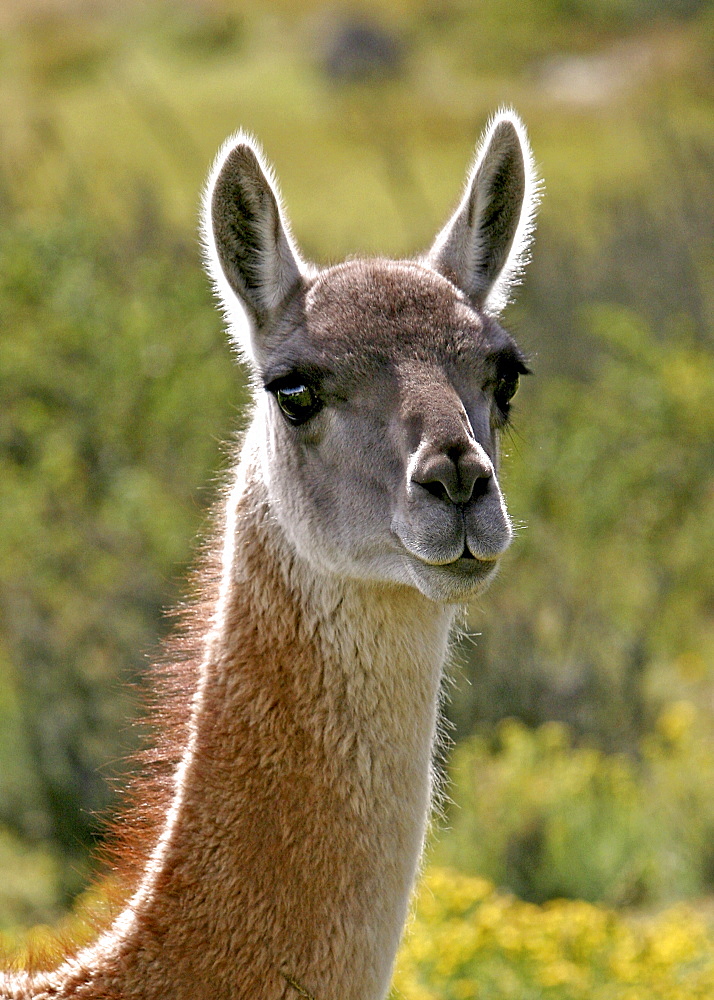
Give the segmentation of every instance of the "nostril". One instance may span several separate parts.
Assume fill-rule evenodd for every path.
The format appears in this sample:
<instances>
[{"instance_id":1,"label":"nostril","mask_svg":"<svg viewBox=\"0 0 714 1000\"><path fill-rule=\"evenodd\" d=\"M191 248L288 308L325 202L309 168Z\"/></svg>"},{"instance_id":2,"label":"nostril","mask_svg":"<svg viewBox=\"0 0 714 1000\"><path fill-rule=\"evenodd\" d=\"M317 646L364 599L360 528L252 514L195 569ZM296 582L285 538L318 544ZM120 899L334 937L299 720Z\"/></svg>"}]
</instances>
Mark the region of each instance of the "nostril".
<instances>
[{"instance_id":1,"label":"nostril","mask_svg":"<svg viewBox=\"0 0 714 1000\"><path fill-rule=\"evenodd\" d=\"M466 500L476 500L486 495L490 490L493 474L493 466L484 452L480 453L473 448L462 455L456 465L458 480L463 492L466 496Z\"/></svg>"},{"instance_id":2,"label":"nostril","mask_svg":"<svg viewBox=\"0 0 714 1000\"><path fill-rule=\"evenodd\" d=\"M427 447L419 453L410 474L412 482L418 484L436 499L447 503L464 504L484 496L489 490L493 474L493 468L488 457L479 446L452 445L447 448L437 449Z\"/></svg>"},{"instance_id":3,"label":"nostril","mask_svg":"<svg viewBox=\"0 0 714 1000\"><path fill-rule=\"evenodd\" d=\"M442 482L438 481L431 481L433 482L419 483L424 489L437 499L447 502L451 502L448 490Z\"/></svg>"},{"instance_id":4,"label":"nostril","mask_svg":"<svg viewBox=\"0 0 714 1000\"><path fill-rule=\"evenodd\" d=\"M469 482L456 482L447 484L439 479L426 482L414 479L415 482L435 498L447 503L462 504L479 499L488 493L491 476L477 478L473 484Z\"/></svg>"},{"instance_id":5,"label":"nostril","mask_svg":"<svg viewBox=\"0 0 714 1000\"><path fill-rule=\"evenodd\" d=\"M491 475L486 476L482 476L476 479L473 485L471 493L471 500L478 499L484 496L489 490Z\"/></svg>"}]
</instances>

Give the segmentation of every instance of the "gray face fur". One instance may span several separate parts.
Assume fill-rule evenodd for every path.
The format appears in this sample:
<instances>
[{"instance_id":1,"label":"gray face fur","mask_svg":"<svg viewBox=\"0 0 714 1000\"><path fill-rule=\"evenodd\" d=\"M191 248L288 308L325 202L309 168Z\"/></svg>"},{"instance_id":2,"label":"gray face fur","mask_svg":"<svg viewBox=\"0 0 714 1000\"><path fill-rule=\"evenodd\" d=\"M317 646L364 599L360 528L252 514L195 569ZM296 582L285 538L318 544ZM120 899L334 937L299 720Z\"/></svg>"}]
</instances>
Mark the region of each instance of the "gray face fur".
<instances>
[{"instance_id":1,"label":"gray face fur","mask_svg":"<svg viewBox=\"0 0 714 1000\"><path fill-rule=\"evenodd\" d=\"M461 203L426 257L414 262L358 260L320 271L303 264L287 228L273 181L254 143L242 134L225 143L210 177L205 202L205 233L209 268L228 315L234 338L251 364L256 390L256 416L264 474L273 510L294 548L317 569L349 577L411 585L436 602L462 601L486 586L511 538L511 527L497 479L499 432L507 421L509 399L526 364L516 345L495 319L524 260L536 198L533 168L523 126L512 113L496 117L482 142Z\"/></svg>"}]
</instances>

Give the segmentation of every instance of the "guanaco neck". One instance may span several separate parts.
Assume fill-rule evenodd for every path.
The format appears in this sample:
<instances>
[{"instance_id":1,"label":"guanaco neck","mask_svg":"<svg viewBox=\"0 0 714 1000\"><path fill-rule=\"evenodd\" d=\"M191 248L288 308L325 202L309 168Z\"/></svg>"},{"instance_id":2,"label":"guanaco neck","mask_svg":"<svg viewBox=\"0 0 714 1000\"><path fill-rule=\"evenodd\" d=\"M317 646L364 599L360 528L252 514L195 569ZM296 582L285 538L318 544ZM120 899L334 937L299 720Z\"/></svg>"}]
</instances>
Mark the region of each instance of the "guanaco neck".
<instances>
[{"instance_id":1,"label":"guanaco neck","mask_svg":"<svg viewBox=\"0 0 714 1000\"><path fill-rule=\"evenodd\" d=\"M176 776L175 795L161 836L136 895L108 933L54 973L37 980L32 996L193 1000L277 1000L297 996L285 973L320 1000L379 1000L386 992L420 855L429 811L432 754L440 676L453 614L407 587L377 586L319 575L289 550L249 454L242 461L229 502L221 595L206 640L199 686L194 698L189 741Z\"/></svg>"}]
</instances>

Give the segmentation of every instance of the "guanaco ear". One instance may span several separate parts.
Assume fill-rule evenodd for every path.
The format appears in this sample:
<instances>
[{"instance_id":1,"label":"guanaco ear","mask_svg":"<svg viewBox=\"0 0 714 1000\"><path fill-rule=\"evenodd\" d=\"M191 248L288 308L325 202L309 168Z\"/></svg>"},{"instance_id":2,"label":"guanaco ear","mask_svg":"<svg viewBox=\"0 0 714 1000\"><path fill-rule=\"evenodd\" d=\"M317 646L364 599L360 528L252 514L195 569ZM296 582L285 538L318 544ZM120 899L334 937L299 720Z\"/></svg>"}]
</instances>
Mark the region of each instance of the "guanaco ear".
<instances>
[{"instance_id":1,"label":"guanaco ear","mask_svg":"<svg viewBox=\"0 0 714 1000\"><path fill-rule=\"evenodd\" d=\"M203 231L207 268L224 307L234 342L254 362L262 331L267 326L302 278L304 268L285 222L276 185L255 141L242 132L226 141L217 156L205 189L203 212Z\"/></svg>"},{"instance_id":2,"label":"guanaco ear","mask_svg":"<svg viewBox=\"0 0 714 1000\"><path fill-rule=\"evenodd\" d=\"M517 284L527 258L538 200L538 189L532 155L524 127L514 112L504 111L495 116L483 136L468 176L465 193L455 213L438 236L427 258L427 263L454 282L476 306L496 314L507 304L512 286Z\"/></svg>"}]
</instances>

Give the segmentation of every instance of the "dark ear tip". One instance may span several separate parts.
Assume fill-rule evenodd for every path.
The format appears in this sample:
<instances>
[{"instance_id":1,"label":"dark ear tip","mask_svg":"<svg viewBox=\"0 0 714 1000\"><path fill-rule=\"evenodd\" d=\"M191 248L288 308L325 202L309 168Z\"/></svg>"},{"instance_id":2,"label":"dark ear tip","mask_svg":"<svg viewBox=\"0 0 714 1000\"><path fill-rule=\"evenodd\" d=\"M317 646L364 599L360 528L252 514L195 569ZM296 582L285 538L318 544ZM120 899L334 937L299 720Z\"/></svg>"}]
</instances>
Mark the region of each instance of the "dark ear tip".
<instances>
[{"instance_id":1,"label":"dark ear tip","mask_svg":"<svg viewBox=\"0 0 714 1000\"><path fill-rule=\"evenodd\" d=\"M259 161L255 151L248 143L240 142L228 151L221 166L219 175L223 177L241 175L246 173L262 175Z\"/></svg>"},{"instance_id":2,"label":"dark ear tip","mask_svg":"<svg viewBox=\"0 0 714 1000\"><path fill-rule=\"evenodd\" d=\"M269 188L269 182L264 173L257 153L249 143L239 141L225 153L220 163L211 194L211 216L215 226L230 216L230 210L227 206L234 204L236 200L255 205L262 200Z\"/></svg>"},{"instance_id":3,"label":"dark ear tip","mask_svg":"<svg viewBox=\"0 0 714 1000\"><path fill-rule=\"evenodd\" d=\"M491 142L496 144L496 147L501 148L507 147L514 150L522 150L522 144L519 124L515 118L509 114L503 114L495 120L491 136Z\"/></svg>"},{"instance_id":4,"label":"dark ear tip","mask_svg":"<svg viewBox=\"0 0 714 1000\"><path fill-rule=\"evenodd\" d=\"M230 155L234 155L244 162L257 163L258 159L255 149L248 142L239 142L232 150Z\"/></svg>"}]
</instances>

